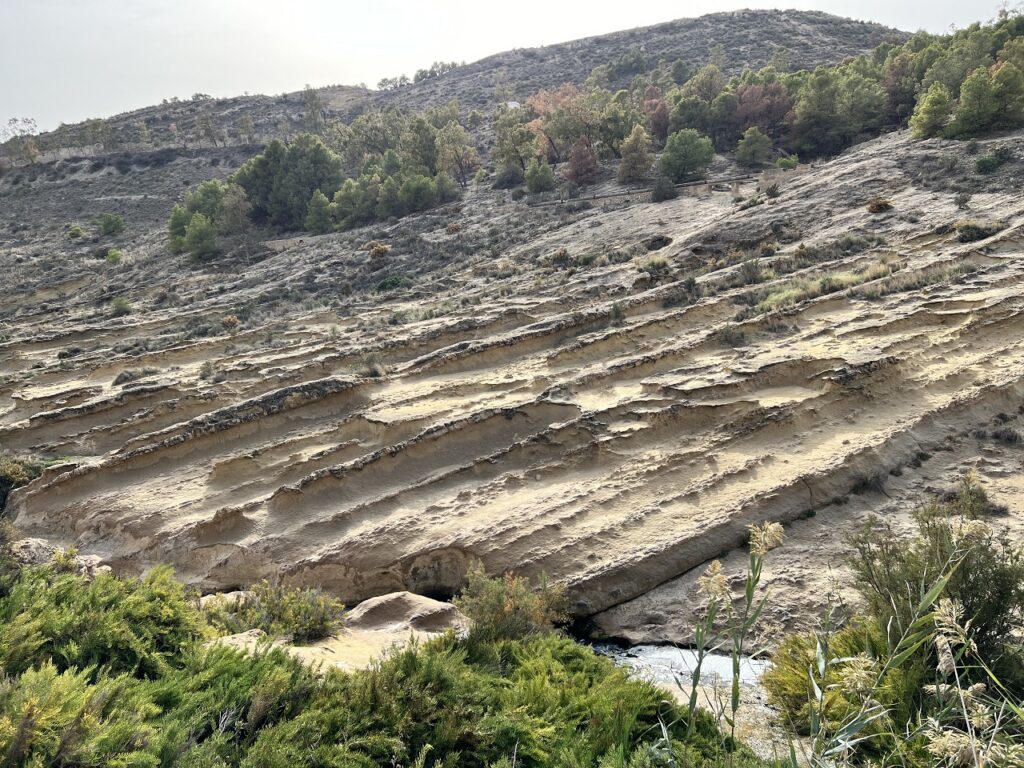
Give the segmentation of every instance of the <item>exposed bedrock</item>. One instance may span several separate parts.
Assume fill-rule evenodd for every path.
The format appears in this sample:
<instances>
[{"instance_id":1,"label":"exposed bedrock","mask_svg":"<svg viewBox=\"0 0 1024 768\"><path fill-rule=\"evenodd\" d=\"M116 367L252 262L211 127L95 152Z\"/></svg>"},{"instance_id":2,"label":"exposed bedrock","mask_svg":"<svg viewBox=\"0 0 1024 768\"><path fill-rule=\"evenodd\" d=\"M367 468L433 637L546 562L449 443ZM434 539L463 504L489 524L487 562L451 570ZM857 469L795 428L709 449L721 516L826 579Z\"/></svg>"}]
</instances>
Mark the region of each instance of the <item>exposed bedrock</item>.
<instances>
[{"instance_id":1,"label":"exposed bedrock","mask_svg":"<svg viewBox=\"0 0 1024 768\"><path fill-rule=\"evenodd\" d=\"M4 447L64 461L12 494L7 507L24 535L69 546L132 574L167 560L187 580L209 591L237 588L263 577L324 586L350 603L402 589L442 599L455 593L477 559L491 572L543 573L568 585L573 611L609 634L636 640L684 640L695 575L714 557L739 571L747 526L767 519L785 523L791 534L769 576L779 594L777 621L798 622L819 608L829 567L841 570L841 532L872 510L903 516L917 498L973 465L986 482L1020 461L1013 446L978 441L994 419L1013 430L1024 402L1024 203L1017 192L997 186L972 198L972 216L1005 224L999 233L976 243L960 243L950 224L960 217L952 192L924 183L915 161L964 151L957 145L893 135L865 144L788 182L779 197L744 210L720 193L556 215L479 192L480 200L401 224L438 243L456 220L465 239L503 227L515 230L499 260L483 252L425 271L419 285L384 295L371 291L268 319L261 325L162 346L137 340L176 328L174 311L155 306L119 322L97 320L84 297L58 317L27 302L0 347L0 442ZM193 297L188 322L225 316L240 301L300 274L329 276L366 265L361 244L341 233L280 244L221 293L204 290L208 273L182 270L178 293ZM864 205L878 193L891 199L894 211L873 217ZM137 276L140 308L164 276ZM564 247L575 265L567 270L549 259ZM653 253L667 266L647 269Z\"/></svg>"}]
</instances>

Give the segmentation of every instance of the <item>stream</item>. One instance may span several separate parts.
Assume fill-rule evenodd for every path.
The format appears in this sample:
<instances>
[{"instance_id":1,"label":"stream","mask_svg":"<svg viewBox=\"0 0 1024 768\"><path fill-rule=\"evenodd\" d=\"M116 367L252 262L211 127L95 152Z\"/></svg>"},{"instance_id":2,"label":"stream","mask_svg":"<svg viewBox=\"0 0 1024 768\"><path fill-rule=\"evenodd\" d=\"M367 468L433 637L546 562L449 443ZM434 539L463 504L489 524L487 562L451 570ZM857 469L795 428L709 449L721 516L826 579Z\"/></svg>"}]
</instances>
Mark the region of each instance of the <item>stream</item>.
<instances>
[{"instance_id":1,"label":"stream","mask_svg":"<svg viewBox=\"0 0 1024 768\"><path fill-rule=\"evenodd\" d=\"M657 682L671 685L680 682L687 686L692 680L692 671L696 665L697 654L694 649L660 645L640 645L625 647L607 643L596 643L591 646L596 653L611 658L618 666L627 667L637 676ZM732 660L730 656L719 653L709 653L704 658L700 681L707 684L728 685L732 679ZM743 685L753 686L758 684L763 673L771 663L767 660L743 657L740 666L740 680Z\"/></svg>"}]
</instances>

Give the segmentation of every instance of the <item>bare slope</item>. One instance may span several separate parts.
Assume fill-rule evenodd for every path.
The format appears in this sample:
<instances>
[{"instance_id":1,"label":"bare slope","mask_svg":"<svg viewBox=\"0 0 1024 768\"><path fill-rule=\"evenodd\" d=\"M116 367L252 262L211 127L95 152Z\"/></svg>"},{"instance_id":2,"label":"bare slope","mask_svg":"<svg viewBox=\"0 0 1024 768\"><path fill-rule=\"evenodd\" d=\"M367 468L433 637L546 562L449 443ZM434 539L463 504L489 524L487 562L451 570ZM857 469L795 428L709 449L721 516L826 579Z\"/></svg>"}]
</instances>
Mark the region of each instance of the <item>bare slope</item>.
<instances>
[{"instance_id":1,"label":"bare slope","mask_svg":"<svg viewBox=\"0 0 1024 768\"><path fill-rule=\"evenodd\" d=\"M205 589L227 589L266 576L322 584L350 602L401 589L442 597L458 587L469 561L480 557L490 571L545 572L569 584L577 615L594 616L612 634L663 640L683 633L668 617L686 602L693 569L741 544L746 524L765 519L794 522L795 541L779 555L780 621L807 613L821 595L823 560L839 560L836 541L818 543L876 504L838 504L854 490L892 487L894 515L922 488L909 464L928 466L966 439L998 416L1012 429L1024 396L1022 216L1015 162L997 176L977 177L962 145L891 134L782 183L782 196L743 210L726 191L601 209L531 208L486 190L434 213L363 231L274 242L232 263L193 265L167 254L159 231L125 235L126 260L117 267L70 254L56 235L5 241L0 267L15 278L0 290L7 339L0 346L0 445L71 460L13 496L10 506L22 531L94 553L121 571L140 571L162 560ZM970 215L1007 224L1000 234L978 243L959 243L949 225L958 218L950 179L975 188ZM1020 464L1013 451L988 440L975 447L1000 452L993 468ZM392 253L372 261L361 247L371 237L391 243ZM114 294L132 299L133 314L111 319L108 302ZM873 217L864 207L875 194L891 199L894 211ZM808 285L828 275L830 293L800 298ZM746 309L741 297L756 289L762 308ZM746 253L763 253L755 268L740 263ZM885 481L886 473L900 467L909 480ZM1020 135L986 143L1007 143L1021 151ZM394 291L371 290L387 277ZM704 296L691 303L695 278Z\"/></svg>"}]
</instances>

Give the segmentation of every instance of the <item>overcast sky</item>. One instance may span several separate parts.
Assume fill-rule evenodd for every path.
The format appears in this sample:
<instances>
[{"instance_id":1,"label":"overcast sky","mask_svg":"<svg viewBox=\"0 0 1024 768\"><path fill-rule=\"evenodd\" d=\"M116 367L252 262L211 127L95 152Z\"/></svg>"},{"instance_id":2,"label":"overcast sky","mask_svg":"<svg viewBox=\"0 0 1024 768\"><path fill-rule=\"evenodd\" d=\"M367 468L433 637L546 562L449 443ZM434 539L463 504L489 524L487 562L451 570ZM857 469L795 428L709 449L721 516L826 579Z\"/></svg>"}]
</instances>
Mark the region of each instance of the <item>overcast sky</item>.
<instances>
[{"instance_id":1,"label":"overcast sky","mask_svg":"<svg viewBox=\"0 0 1024 768\"><path fill-rule=\"evenodd\" d=\"M991 0L841 0L772 2L715 0L618 2L595 0L587 2L442 0L147 0L0 0L0 121L13 116L36 118L41 129L149 105L173 96L185 98L198 91L216 96L294 91L309 83L315 85L368 83L372 88L381 77L412 73L436 60L475 60L510 48L536 46L717 11L768 7L816 9L906 29L940 32L994 16L999 4Z\"/></svg>"}]
</instances>

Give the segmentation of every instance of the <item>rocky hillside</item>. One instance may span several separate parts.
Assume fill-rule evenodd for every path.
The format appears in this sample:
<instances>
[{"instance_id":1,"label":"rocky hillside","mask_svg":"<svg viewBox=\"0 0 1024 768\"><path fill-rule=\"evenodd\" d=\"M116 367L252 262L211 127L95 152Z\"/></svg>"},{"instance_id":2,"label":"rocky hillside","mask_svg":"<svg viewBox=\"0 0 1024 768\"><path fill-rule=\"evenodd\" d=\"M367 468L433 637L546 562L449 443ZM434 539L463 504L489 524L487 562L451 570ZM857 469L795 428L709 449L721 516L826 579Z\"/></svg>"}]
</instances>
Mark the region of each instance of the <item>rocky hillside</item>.
<instances>
[{"instance_id":1,"label":"rocky hillside","mask_svg":"<svg viewBox=\"0 0 1024 768\"><path fill-rule=\"evenodd\" d=\"M781 181L775 198L751 181L652 204L643 199L533 207L485 189L427 214L351 232L270 241L206 266L168 253L158 203L177 177L192 183L240 161L228 150L178 156L161 168L67 168L63 179L41 173L4 188L2 319L0 441L5 450L64 460L12 496L7 509L23 533L79 548L128 573L169 561L183 577L207 589L229 589L265 576L322 584L350 602L401 589L434 596L450 595L477 557L492 571L544 572L570 585L576 615L592 617L606 633L637 639L679 639L698 569L742 543L746 524L768 518L790 525L790 539L771 563L776 618L785 623L809 614L826 591L828 561L841 564L839 532L871 509L904 516L910 502L953 470L975 465L997 499L1009 501L1019 458L1017 426L1024 396L1020 162L980 176L968 151L1022 153L1020 134L968 145L893 133ZM124 206L127 232L103 239L87 223L112 197ZM967 216L989 229L979 233L953 224ZM391 245L388 254L367 254L370 239ZM112 247L124 253L119 264L95 257ZM84 238L68 239L65 224L83 223ZM879 196L892 206L873 214L865 206Z\"/></svg>"},{"instance_id":2,"label":"rocky hillside","mask_svg":"<svg viewBox=\"0 0 1024 768\"><path fill-rule=\"evenodd\" d=\"M670 64L678 59L698 67L708 60L716 46L721 46L723 70L736 74L745 67L759 68L769 63L778 49L785 49L792 69L811 68L864 53L887 41L902 42L908 34L877 24L851 20L816 11L743 10L685 19L547 46L509 51L458 68L445 75L379 96L380 100L420 109L457 96L466 106L481 107L494 103L494 84L508 84L515 98L524 99L541 88L553 88L567 81L581 84L594 68L615 63L639 51L644 66L633 72L627 66L611 73L612 85L625 85L637 73L653 69L661 60Z\"/></svg>"}]
</instances>

